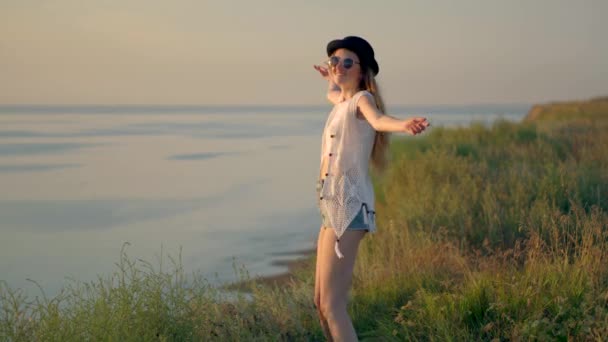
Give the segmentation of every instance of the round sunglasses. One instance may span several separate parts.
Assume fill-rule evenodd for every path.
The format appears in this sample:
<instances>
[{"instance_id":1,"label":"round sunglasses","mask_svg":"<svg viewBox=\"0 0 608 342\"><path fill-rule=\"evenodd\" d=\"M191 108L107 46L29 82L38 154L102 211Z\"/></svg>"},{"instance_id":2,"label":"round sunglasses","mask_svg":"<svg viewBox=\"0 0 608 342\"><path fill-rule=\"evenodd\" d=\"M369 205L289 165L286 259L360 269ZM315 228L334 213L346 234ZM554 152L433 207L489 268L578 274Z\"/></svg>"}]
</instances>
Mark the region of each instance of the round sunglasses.
<instances>
[{"instance_id":1,"label":"round sunglasses","mask_svg":"<svg viewBox=\"0 0 608 342\"><path fill-rule=\"evenodd\" d=\"M332 56L327 60L326 64L331 67L336 67L340 64L341 58L337 56ZM361 63L357 62L350 58L345 58L342 60L342 64L345 69L349 69L355 64L359 64Z\"/></svg>"}]
</instances>

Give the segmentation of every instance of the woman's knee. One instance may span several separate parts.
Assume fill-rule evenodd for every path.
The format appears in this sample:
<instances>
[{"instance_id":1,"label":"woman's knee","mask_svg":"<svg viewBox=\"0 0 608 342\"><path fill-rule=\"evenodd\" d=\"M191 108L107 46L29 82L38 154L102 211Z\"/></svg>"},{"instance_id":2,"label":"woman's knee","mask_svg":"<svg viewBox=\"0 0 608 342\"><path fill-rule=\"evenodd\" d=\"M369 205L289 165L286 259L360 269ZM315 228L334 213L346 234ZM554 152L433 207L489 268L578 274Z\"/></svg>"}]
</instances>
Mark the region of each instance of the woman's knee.
<instances>
[{"instance_id":1,"label":"woman's knee","mask_svg":"<svg viewBox=\"0 0 608 342\"><path fill-rule=\"evenodd\" d=\"M330 299L322 299L320 303L320 312L327 320L333 319L339 314L346 311L346 302L343 300L335 298L334 300Z\"/></svg>"}]
</instances>

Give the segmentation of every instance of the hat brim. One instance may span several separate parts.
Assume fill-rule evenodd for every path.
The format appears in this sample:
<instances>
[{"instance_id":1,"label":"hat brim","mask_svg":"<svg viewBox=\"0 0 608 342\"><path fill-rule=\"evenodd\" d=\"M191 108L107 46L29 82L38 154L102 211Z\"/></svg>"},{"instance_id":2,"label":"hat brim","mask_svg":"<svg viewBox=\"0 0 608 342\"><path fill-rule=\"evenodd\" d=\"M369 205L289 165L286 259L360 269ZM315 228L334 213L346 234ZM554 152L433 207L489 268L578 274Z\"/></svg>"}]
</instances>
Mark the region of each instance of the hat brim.
<instances>
[{"instance_id":1,"label":"hat brim","mask_svg":"<svg viewBox=\"0 0 608 342\"><path fill-rule=\"evenodd\" d=\"M363 53L359 52L360 47L348 40L337 39L328 43L327 48L327 55L330 56L337 50L343 48L351 51L361 58L362 54ZM365 61L365 65L371 69L376 76L379 72L379 66L377 62L373 56L372 58Z\"/></svg>"}]
</instances>

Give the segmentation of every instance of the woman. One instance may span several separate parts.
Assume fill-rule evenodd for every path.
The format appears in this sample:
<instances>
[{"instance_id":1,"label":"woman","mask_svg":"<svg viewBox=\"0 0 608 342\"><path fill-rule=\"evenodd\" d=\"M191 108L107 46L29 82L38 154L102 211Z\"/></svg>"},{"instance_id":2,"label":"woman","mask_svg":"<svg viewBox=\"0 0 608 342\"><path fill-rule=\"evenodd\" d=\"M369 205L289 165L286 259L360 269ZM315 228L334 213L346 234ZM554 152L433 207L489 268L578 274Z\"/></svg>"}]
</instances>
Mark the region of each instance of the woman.
<instances>
[{"instance_id":1,"label":"woman","mask_svg":"<svg viewBox=\"0 0 608 342\"><path fill-rule=\"evenodd\" d=\"M417 117L406 120L400 120L384 114L384 105L374 78L380 70L370 43L359 37L349 36L344 38L331 41L327 46L328 61L326 66L313 66L329 84L327 98L334 106L327 120L322 138L321 164L319 181L317 187L319 207L322 219L317 246L317 257L314 300L324 333L329 341L357 341L357 336L347 312L347 297L352 281L352 275L358 246L366 232L375 233L374 193L368 170L369 163L381 171L385 166L388 143L388 132L404 132L415 135L423 131L429 124L425 118Z\"/></svg>"}]
</instances>

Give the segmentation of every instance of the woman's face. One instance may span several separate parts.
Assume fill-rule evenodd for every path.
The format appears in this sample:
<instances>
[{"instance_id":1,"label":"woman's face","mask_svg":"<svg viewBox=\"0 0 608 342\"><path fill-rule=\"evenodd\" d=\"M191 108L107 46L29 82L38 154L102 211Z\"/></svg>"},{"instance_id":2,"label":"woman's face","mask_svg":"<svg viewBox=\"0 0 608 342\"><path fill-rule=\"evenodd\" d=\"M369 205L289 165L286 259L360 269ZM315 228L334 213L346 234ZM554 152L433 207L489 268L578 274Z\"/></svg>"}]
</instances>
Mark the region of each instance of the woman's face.
<instances>
[{"instance_id":1,"label":"woman's face","mask_svg":"<svg viewBox=\"0 0 608 342\"><path fill-rule=\"evenodd\" d=\"M359 59L355 53L346 49L337 49L330 58L330 62L329 69L335 84L336 84L342 88L358 88L361 78L361 67ZM333 59L333 63L331 63Z\"/></svg>"}]
</instances>

